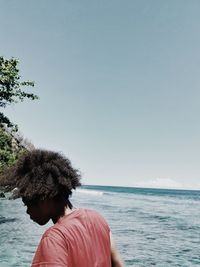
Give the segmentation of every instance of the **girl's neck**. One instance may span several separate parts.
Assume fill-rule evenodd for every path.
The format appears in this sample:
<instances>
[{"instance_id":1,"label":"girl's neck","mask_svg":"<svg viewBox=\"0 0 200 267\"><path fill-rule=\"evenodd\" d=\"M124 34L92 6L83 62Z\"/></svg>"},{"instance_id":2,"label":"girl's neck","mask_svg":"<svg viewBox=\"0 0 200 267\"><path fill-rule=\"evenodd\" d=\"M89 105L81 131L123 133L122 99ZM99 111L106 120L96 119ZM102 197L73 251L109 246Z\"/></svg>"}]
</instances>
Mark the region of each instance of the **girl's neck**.
<instances>
[{"instance_id":1,"label":"girl's neck","mask_svg":"<svg viewBox=\"0 0 200 267\"><path fill-rule=\"evenodd\" d=\"M68 206L66 207L65 208L63 215L54 217L55 218L52 218L53 223L55 224L56 223L61 219L66 216L67 216L72 213L75 209L76 208L69 208Z\"/></svg>"}]
</instances>

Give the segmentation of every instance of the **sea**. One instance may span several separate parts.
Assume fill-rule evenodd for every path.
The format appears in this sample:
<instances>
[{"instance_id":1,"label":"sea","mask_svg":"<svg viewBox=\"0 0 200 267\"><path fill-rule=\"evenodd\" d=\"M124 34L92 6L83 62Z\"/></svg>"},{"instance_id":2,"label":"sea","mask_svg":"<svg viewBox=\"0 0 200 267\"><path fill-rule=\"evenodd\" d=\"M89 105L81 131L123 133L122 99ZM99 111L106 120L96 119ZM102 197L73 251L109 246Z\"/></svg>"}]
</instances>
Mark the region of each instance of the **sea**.
<instances>
[{"instance_id":1,"label":"sea","mask_svg":"<svg viewBox=\"0 0 200 267\"><path fill-rule=\"evenodd\" d=\"M105 217L108 222L118 248L126 266L145 266L143 267L156 266L160 267L177 266L185 267L194 266L200 266L200 191L188 190L177 190L155 189L123 187L109 186L93 186L86 185L74 191L71 201L76 208L85 207L97 210ZM10 200L7 197L0 199L0 267L26 267L30 266L36 248L42 235L47 228L53 224L51 222L42 227L31 221L26 213L26 208L20 199Z\"/></svg>"}]
</instances>

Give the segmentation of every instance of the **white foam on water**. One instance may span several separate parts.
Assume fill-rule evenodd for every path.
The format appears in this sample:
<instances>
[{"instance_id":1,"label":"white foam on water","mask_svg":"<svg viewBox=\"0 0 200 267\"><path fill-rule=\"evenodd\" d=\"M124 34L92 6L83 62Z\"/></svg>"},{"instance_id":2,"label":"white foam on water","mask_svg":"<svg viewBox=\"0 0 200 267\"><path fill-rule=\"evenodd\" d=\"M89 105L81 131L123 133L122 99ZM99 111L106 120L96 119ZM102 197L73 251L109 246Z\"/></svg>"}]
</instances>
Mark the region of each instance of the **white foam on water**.
<instances>
[{"instance_id":1,"label":"white foam on water","mask_svg":"<svg viewBox=\"0 0 200 267\"><path fill-rule=\"evenodd\" d=\"M76 192L90 195L99 195L100 196L104 194L102 191L91 190L85 189L76 189Z\"/></svg>"}]
</instances>

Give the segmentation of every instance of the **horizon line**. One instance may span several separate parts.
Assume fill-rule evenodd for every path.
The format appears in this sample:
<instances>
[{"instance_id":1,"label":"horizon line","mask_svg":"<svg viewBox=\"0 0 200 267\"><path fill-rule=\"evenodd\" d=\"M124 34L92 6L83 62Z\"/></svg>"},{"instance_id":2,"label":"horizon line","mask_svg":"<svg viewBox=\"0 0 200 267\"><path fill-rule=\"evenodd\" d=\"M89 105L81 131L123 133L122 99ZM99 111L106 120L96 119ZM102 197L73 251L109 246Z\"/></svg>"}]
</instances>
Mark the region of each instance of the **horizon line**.
<instances>
[{"instance_id":1,"label":"horizon line","mask_svg":"<svg viewBox=\"0 0 200 267\"><path fill-rule=\"evenodd\" d=\"M109 185L103 184L105 185L101 184L83 184L80 186L91 186L108 187L120 187L127 188L144 189L166 190L171 190L188 191L200 191L200 188L196 188L198 189L192 187L190 188L177 188L173 187L175 188L169 187L146 187L127 185Z\"/></svg>"}]
</instances>

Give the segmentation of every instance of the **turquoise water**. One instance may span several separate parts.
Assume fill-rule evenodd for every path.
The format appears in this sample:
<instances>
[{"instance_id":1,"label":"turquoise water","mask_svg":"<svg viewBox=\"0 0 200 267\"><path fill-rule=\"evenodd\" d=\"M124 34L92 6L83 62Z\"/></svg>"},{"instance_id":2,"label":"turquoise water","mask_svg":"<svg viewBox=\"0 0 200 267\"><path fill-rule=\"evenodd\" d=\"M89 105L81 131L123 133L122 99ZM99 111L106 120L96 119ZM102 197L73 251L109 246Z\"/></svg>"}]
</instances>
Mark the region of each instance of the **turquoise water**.
<instances>
[{"instance_id":1,"label":"turquoise water","mask_svg":"<svg viewBox=\"0 0 200 267\"><path fill-rule=\"evenodd\" d=\"M118 187L96 186L85 186L73 193L72 202L77 207L87 207L95 209L101 212L108 221L116 241L118 247L127 266L161 266L165 267L170 266L200 266L200 255L199 251L200 243L200 191L152 189ZM37 225L31 221L25 212L25 208L20 200L16 200L0 199L0 267L26 267L30 266L33 255L42 234L51 224L51 223L43 227Z\"/></svg>"}]
</instances>

